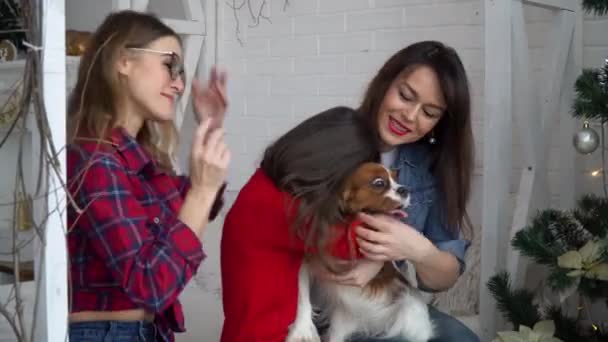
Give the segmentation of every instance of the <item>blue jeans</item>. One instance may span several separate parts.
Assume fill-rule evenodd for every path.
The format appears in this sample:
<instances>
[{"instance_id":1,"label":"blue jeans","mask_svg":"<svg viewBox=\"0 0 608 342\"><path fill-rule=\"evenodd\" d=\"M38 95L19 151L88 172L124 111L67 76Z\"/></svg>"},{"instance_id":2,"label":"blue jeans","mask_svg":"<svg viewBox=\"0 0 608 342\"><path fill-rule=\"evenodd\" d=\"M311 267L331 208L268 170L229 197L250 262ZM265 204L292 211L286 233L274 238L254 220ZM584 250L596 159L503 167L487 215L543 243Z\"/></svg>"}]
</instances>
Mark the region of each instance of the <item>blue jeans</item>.
<instances>
[{"instance_id":1,"label":"blue jeans","mask_svg":"<svg viewBox=\"0 0 608 342\"><path fill-rule=\"evenodd\" d=\"M154 323L135 321L137 322L101 321L96 321L92 322L78 322L69 324L69 342L154 342L156 337Z\"/></svg>"},{"instance_id":2,"label":"blue jeans","mask_svg":"<svg viewBox=\"0 0 608 342\"><path fill-rule=\"evenodd\" d=\"M455 318L447 314L442 312L431 306L429 306L429 311L430 317L436 327L437 337L431 340L430 342L480 342L479 337L467 327ZM349 342L409 342L403 338L354 338L349 340Z\"/></svg>"}]
</instances>

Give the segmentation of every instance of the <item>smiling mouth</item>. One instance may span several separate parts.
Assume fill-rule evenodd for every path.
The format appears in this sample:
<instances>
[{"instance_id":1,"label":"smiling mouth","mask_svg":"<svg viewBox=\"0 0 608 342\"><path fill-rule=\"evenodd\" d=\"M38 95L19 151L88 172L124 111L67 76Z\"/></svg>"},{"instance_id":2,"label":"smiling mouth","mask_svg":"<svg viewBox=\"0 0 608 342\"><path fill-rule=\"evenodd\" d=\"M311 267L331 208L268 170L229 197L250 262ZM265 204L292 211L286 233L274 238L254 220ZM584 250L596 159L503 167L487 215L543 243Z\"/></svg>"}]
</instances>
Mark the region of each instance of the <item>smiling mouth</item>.
<instances>
[{"instance_id":1,"label":"smiling mouth","mask_svg":"<svg viewBox=\"0 0 608 342\"><path fill-rule=\"evenodd\" d=\"M167 98L172 102L170 103L174 103L175 102L175 98L172 96L164 94L160 94L163 96Z\"/></svg>"},{"instance_id":2,"label":"smiling mouth","mask_svg":"<svg viewBox=\"0 0 608 342\"><path fill-rule=\"evenodd\" d=\"M389 116L388 125L389 130L394 134L398 136L403 136L411 132L411 130L402 124L398 121Z\"/></svg>"}]
</instances>

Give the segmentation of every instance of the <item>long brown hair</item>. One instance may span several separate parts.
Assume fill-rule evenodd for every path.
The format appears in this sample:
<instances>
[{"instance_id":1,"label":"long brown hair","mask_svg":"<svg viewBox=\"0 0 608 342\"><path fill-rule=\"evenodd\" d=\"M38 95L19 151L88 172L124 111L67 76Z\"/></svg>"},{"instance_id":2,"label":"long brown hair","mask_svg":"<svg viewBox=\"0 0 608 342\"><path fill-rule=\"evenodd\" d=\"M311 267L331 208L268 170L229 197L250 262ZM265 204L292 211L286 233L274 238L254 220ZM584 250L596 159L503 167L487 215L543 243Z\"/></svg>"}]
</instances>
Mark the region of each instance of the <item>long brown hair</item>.
<instances>
[{"instance_id":1,"label":"long brown hair","mask_svg":"<svg viewBox=\"0 0 608 342\"><path fill-rule=\"evenodd\" d=\"M81 59L78 71L78 79L68 101L68 127L67 131L68 143L73 143L80 137L99 139L107 139L110 131L117 123L122 97L122 89L115 66L120 55L125 47L145 47L157 39L168 36L176 38L181 43L180 37L169 27L156 17L150 14L127 10L112 13L106 17L104 21L92 35L85 52ZM147 121L136 137L139 143L149 152L162 168L171 170L171 155L177 141L177 131L173 121L160 123Z\"/></svg>"},{"instance_id":2,"label":"long brown hair","mask_svg":"<svg viewBox=\"0 0 608 342\"><path fill-rule=\"evenodd\" d=\"M372 80L368 87L359 110L364 113L369 113L369 125L378 133L377 117L379 109L387 91L394 80L403 73L412 72L416 67L426 66L434 70L439 80L440 86L447 105L446 112L433 130L436 143L430 145L433 156L431 171L437 179L447 213L447 223L452 230L464 228L470 232L472 228L465 208L469 200L474 158L474 146L471 125L471 106L469 82L461 60L454 49L436 41L422 41L408 46L390 57Z\"/></svg>"},{"instance_id":3,"label":"long brown hair","mask_svg":"<svg viewBox=\"0 0 608 342\"><path fill-rule=\"evenodd\" d=\"M293 196L296 212L292 227L293 234L305 241L306 246L316 248L323 255L325 244L330 236L330 227L346 220L339 208L341 185L353 171L364 162L379 160L379 153L364 116L352 109L345 107L334 107L318 114L304 121L286 133L266 149L261 164L261 168L277 187ZM293 212L288 208L287 213Z\"/></svg>"}]
</instances>

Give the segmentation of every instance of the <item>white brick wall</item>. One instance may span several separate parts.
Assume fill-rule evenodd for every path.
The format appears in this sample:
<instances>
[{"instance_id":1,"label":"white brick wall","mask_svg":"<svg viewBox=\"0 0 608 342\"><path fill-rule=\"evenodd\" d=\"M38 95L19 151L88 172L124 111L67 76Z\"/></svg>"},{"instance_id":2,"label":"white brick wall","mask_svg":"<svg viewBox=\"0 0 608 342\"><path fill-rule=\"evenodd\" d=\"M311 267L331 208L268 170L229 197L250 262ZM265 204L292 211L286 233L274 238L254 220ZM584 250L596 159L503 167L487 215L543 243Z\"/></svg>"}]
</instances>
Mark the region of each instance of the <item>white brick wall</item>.
<instances>
[{"instance_id":1,"label":"white brick wall","mask_svg":"<svg viewBox=\"0 0 608 342\"><path fill-rule=\"evenodd\" d=\"M234 12L227 6L225 10L222 62L231 70L230 95L239 105L230 109L227 130L231 140L236 142L234 164L230 177L230 189L238 190L253 170L252 162L260 158L264 144L305 118L331 106L342 104L356 106L368 82L384 61L393 53L407 45L421 39L441 39L459 49L470 75L475 99L475 118L480 118L479 108L483 91L483 26L483 9L480 1L447 1L325 0L315 1L295 0L283 11L283 1L273 0L267 8L272 23L261 21L258 27L248 27L252 22L247 9L237 13L243 47L236 40ZM255 137L261 138L254 148L248 141ZM234 72L241 69L244 64L244 72Z\"/></svg>"}]
</instances>

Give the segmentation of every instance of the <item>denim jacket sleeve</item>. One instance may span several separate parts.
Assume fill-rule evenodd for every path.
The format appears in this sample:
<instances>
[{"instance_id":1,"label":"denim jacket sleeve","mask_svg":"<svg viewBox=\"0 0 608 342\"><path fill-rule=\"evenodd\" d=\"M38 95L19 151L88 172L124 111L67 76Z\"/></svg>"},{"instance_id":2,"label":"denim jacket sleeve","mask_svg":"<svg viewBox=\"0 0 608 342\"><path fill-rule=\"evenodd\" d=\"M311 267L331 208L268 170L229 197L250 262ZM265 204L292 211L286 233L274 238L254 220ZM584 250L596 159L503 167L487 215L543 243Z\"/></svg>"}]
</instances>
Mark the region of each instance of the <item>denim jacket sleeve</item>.
<instances>
[{"instance_id":1,"label":"denim jacket sleeve","mask_svg":"<svg viewBox=\"0 0 608 342\"><path fill-rule=\"evenodd\" d=\"M450 227L445 222L445 212L442 208L441 204L436 201L431 206L424 230L423 232L426 237L435 244L438 249L451 253L456 257L460 264L460 275L465 271L465 254L470 244L470 241L459 238L458 230Z\"/></svg>"},{"instance_id":2,"label":"denim jacket sleeve","mask_svg":"<svg viewBox=\"0 0 608 342\"><path fill-rule=\"evenodd\" d=\"M411 203L407 211L409 216L403 221L422 233L426 237L439 249L450 253L456 257L460 265L460 274L465 271L465 253L469 245L469 241L459 238L458 229L450 229L447 224L446 214L434 176L429 171L428 149L423 145L415 143L401 146L394 168L398 171L399 183L410 190L411 196ZM427 291L432 291L421 284L421 288ZM402 262L400 266L406 264Z\"/></svg>"}]
</instances>

